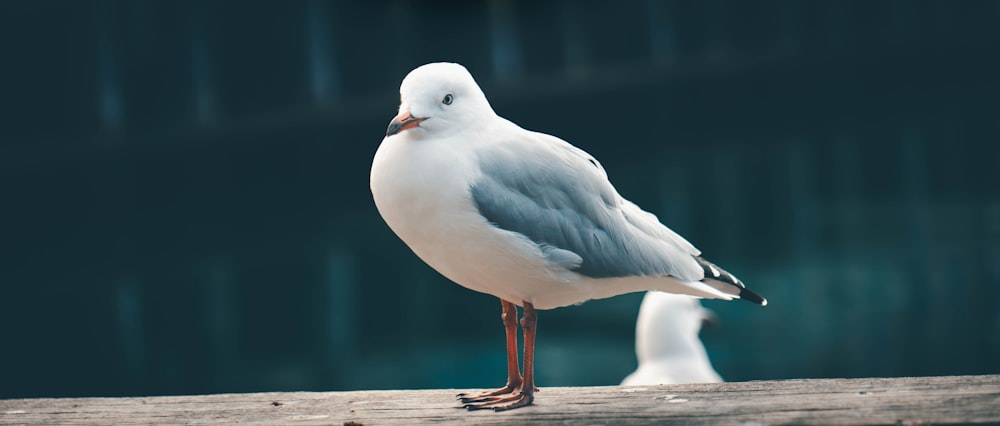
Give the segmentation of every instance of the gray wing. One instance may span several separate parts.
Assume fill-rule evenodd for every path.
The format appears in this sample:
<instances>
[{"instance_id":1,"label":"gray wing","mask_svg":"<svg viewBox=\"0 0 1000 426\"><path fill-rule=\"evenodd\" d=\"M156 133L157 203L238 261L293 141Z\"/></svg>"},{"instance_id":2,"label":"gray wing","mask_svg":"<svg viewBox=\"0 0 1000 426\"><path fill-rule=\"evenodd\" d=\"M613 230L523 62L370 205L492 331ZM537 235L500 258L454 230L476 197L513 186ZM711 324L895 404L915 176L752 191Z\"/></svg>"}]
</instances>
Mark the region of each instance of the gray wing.
<instances>
[{"instance_id":1,"label":"gray wing","mask_svg":"<svg viewBox=\"0 0 1000 426\"><path fill-rule=\"evenodd\" d=\"M480 213L494 226L524 235L538 245L551 263L593 278L637 276L674 276L690 282L704 278L704 270L695 259L699 252L687 241L661 224L655 217L620 197L609 182L603 168L588 154L557 138L535 132L525 132L529 136L522 140L505 142L481 150L478 158L483 174L470 188L472 199Z\"/></svg>"}]
</instances>

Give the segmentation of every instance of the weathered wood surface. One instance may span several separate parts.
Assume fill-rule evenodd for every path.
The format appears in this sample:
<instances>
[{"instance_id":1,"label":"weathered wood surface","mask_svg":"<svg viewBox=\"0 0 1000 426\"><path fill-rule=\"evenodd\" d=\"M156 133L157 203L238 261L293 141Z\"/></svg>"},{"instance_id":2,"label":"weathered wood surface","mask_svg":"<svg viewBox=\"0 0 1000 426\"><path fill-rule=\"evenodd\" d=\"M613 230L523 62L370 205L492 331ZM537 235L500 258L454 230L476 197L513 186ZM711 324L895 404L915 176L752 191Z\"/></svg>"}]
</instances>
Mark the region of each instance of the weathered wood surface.
<instances>
[{"instance_id":1,"label":"weathered wood surface","mask_svg":"<svg viewBox=\"0 0 1000 426\"><path fill-rule=\"evenodd\" d=\"M69 398L0 400L0 424L154 424L158 423L231 424L411 424L426 423L501 424L561 423L580 424L890 424L1000 423L1000 375L939 377L762 381L733 383L624 387L585 387L543 388L537 395L535 406L499 413L488 411L467 412L455 399L456 390L420 390L324 392L297 392L118 398Z\"/></svg>"}]
</instances>

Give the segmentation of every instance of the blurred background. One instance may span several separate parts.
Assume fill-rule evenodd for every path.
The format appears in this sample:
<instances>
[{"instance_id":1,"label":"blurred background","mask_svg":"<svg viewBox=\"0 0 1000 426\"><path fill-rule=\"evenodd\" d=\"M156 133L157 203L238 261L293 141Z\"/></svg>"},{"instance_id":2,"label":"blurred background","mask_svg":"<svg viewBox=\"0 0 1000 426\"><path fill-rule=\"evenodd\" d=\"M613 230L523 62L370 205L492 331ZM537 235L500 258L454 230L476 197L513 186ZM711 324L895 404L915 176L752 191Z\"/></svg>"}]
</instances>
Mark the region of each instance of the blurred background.
<instances>
[{"instance_id":1,"label":"blurred background","mask_svg":"<svg viewBox=\"0 0 1000 426\"><path fill-rule=\"evenodd\" d=\"M455 286L418 260L379 218L367 186L371 160L398 105L398 84L410 69L431 61L461 62L475 75L498 113L530 129L558 135L600 158L620 192L658 217L771 301L765 309L743 302L706 301L722 324L701 334L716 367L726 380L1000 373L1000 106L1000 1L481 1L6 1L0 2L2 124L0 132L0 397L190 394L255 391L497 387L505 379L503 335L498 299ZM634 325L641 293L539 313L538 386L615 384L635 368Z\"/></svg>"}]
</instances>

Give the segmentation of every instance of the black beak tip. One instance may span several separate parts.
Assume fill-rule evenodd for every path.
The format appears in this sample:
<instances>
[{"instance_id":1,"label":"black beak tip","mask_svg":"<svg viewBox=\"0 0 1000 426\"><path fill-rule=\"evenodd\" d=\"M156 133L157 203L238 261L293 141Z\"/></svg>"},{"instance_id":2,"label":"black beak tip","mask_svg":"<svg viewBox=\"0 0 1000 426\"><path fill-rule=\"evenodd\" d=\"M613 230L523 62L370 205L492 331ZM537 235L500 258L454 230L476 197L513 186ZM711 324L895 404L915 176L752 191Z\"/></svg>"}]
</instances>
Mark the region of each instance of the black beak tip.
<instances>
[{"instance_id":1,"label":"black beak tip","mask_svg":"<svg viewBox=\"0 0 1000 426\"><path fill-rule=\"evenodd\" d=\"M403 124L393 119L389 124L386 131L386 137L394 135L400 132L403 127Z\"/></svg>"},{"instance_id":2,"label":"black beak tip","mask_svg":"<svg viewBox=\"0 0 1000 426\"><path fill-rule=\"evenodd\" d=\"M402 118L398 117L394 118L389 124L386 131L386 137L394 135L411 128L419 126L420 123L426 120L426 118L419 118L411 116L408 114Z\"/></svg>"}]
</instances>

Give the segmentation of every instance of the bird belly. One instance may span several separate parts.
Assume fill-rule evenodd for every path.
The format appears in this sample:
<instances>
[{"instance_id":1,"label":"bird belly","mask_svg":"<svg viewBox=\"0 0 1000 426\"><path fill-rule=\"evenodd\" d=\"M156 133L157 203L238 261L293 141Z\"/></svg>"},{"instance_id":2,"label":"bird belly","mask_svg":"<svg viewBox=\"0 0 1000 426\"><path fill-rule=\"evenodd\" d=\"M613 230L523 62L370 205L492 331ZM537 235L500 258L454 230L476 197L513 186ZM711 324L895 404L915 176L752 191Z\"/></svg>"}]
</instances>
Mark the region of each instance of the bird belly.
<instances>
[{"instance_id":1,"label":"bird belly","mask_svg":"<svg viewBox=\"0 0 1000 426\"><path fill-rule=\"evenodd\" d=\"M418 257L444 276L462 286L478 292L487 293L519 305L526 301L533 303L539 310L582 302L572 280L560 279L559 275L549 267L537 245L521 235L499 229L488 223L473 209L424 209L422 215L403 218L382 214L390 226ZM549 301L551 297L564 293L573 299L560 303Z\"/></svg>"}]
</instances>

